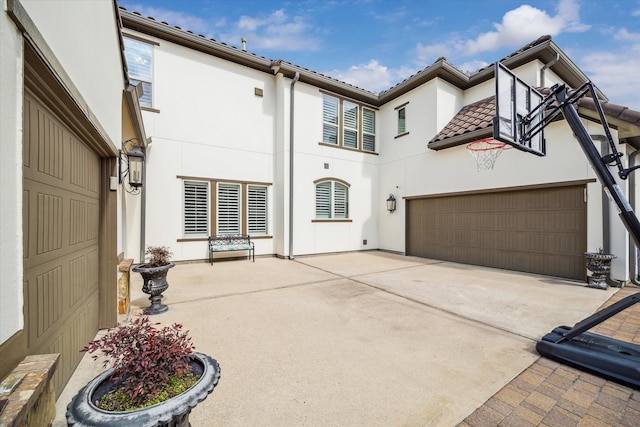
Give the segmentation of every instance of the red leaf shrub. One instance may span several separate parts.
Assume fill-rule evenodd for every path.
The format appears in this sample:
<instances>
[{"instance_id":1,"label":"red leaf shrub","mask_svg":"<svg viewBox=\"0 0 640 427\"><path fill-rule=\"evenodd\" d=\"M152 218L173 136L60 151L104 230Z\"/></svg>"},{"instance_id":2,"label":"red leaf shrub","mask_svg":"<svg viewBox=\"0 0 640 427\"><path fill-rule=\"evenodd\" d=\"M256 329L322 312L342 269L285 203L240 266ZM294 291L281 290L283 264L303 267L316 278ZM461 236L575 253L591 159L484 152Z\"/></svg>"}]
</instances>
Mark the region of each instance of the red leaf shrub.
<instances>
[{"instance_id":1,"label":"red leaf shrub","mask_svg":"<svg viewBox=\"0 0 640 427\"><path fill-rule=\"evenodd\" d=\"M170 378L174 376L181 377L186 373L191 371L190 363L194 348L187 331L183 331L181 324L175 323L170 326L165 326L160 329L155 327L160 323L151 323L147 315L141 314L128 323L119 325L108 330L104 336L91 342L81 350L90 353L100 351L104 358L102 366L115 368L110 378L118 384L118 390L128 396L135 406L144 406L145 402L155 399L165 388ZM100 355L92 355L93 360L99 359Z\"/></svg>"}]
</instances>

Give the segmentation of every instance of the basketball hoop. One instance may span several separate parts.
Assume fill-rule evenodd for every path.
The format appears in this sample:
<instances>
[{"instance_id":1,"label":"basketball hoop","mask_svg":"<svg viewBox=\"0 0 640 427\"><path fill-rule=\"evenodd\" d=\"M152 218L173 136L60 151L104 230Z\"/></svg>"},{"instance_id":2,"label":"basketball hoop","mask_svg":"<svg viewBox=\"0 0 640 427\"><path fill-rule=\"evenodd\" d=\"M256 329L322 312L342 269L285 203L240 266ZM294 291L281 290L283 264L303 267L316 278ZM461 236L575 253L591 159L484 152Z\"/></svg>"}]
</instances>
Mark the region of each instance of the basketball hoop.
<instances>
[{"instance_id":1,"label":"basketball hoop","mask_svg":"<svg viewBox=\"0 0 640 427\"><path fill-rule=\"evenodd\" d=\"M477 171L489 170L493 170L496 160L504 149L512 148L509 145L503 142L497 141L492 138L486 138L469 143L466 148L476 161L477 165Z\"/></svg>"}]
</instances>

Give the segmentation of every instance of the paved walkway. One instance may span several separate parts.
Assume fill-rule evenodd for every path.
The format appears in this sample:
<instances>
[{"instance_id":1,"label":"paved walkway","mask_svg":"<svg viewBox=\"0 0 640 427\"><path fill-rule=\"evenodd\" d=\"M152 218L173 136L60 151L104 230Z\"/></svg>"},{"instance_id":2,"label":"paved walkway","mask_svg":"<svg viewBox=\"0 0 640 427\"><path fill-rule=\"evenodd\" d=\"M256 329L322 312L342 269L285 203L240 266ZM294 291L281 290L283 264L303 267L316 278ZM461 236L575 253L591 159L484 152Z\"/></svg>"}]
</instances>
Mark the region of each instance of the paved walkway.
<instances>
[{"instance_id":1,"label":"paved walkway","mask_svg":"<svg viewBox=\"0 0 640 427\"><path fill-rule=\"evenodd\" d=\"M564 427L577 426L624 426L635 427L640 426L640 392L560 364L545 358L539 358L536 362L519 375L464 420L458 427L513 426L523 427L530 426L560 426ZM640 343L640 305L637 304L611 318L594 328L593 332L630 342ZM633 286L620 289L604 306L609 305L629 295L640 291L638 287Z\"/></svg>"},{"instance_id":2,"label":"paved walkway","mask_svg":"<svg viewBox=\"0 0 640 427\"><path fill-rule=\"evenodd\" d=\"M179 322L189 329L198 350L214 356L223 368L219 386L191 413L192 426L365 426L429 426L562 425L573 416L586 423L597 419L595 410L601 407L619 414L610 420L614 425L635 415L637 395L626 389L539 358L534 348L536 340L559 324L573 324L600 308L617 290L594 290L576 282L493 269L401 256L378 251L298 258L295 262L273 258L205 264L180 264L170 271L165 301L171 309L153 318L165 324ZM102 369L86 356L57 402L56 426L63 426L65 407L73 395ZM133 313L148 305L138 275L132 275ZM597 394L587 410L570 412L568 406L585 404L585 389ZM629 333L628 321L622 321L616 333ZM625 411L619 411L620 401L625 403ZM568 387L562 394L559 383Z\"/></svg>"}]
</instances>

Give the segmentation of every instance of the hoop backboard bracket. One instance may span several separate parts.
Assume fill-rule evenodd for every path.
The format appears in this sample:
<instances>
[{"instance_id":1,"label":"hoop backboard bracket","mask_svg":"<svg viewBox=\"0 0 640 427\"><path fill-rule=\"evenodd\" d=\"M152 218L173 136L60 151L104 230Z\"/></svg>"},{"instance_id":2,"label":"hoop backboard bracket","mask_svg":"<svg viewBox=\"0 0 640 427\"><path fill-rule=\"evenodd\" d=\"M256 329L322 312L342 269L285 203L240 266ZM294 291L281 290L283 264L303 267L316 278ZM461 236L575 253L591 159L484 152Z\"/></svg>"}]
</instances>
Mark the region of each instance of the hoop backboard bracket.
<instances>
[{"instance_id":1,"label":"hoop backboard bracket","mask_svg":"<svg viewBox=\"0 0 640 427\"><path fill-rule=\"evenodd\" d=\"M530 85L518 77L505 66L497 61L495 68L496 98L496 113L493 123L493 138L506 143L518 149L540 156L546 155L546 149L542 124L544 112L543 103L545 97Z\"/></svg>"}]
</instances>

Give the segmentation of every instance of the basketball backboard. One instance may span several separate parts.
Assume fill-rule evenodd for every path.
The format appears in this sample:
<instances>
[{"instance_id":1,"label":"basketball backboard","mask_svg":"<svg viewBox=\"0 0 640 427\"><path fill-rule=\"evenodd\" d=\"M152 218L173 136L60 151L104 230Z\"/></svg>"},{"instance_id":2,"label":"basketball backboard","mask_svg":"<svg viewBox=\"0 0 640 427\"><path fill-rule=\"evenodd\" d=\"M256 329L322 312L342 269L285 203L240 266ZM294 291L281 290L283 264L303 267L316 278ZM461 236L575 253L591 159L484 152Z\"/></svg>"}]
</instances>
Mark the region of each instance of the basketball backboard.
<instances>
[{"instance_id":1,"label":"basketball backboard","mask_svg":"<svg viewBox=\"0 0 640 427\"><path fill-rule=\"evenodd\" d=\"M496 113L493 124L493 138L506 143L518 149L541 156L546 155L546 150L542 125L544 108L540 108L544 98L537 90L517 76L498 61L495 66L496 101Z\"/></svg>"}]
</instances>

